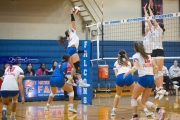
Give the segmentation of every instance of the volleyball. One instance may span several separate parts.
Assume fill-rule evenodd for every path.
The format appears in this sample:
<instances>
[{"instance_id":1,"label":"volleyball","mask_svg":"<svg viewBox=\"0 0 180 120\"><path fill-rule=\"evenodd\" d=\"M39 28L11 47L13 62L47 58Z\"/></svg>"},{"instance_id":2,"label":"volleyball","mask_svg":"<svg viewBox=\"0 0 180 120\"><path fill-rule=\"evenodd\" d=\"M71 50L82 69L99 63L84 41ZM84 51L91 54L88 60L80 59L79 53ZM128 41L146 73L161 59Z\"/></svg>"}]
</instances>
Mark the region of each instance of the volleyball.
<instances>
[{"instance_id":1,"label":"volleyball","mask_svg":"<svg viewBox=\"0 0 180 120\"><path fill-rule=\"evenodd\" d=\"M76 6L73 8L73 13L76 14L78 14L80 11L80 7Z\"/></svg>"}]
</instances>

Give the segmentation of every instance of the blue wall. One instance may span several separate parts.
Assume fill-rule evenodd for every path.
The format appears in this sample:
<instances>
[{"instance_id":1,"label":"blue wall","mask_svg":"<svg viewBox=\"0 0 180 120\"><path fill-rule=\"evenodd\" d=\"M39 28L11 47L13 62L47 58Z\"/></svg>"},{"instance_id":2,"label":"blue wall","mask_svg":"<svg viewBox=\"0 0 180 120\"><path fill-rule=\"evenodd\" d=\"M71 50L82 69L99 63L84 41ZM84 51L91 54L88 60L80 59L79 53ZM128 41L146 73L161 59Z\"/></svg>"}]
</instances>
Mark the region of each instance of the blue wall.
<instances>
[{"instance_id":1,"label":"blue wall","mask_svg":"<svg viewBox=\"0 0 180 120\"><path fill-rule=\"evenodd\" d=\"M61 56L65 53L64 46L59 46L59 43L55 40L0 40L0 56L34 56L38 58L40 57L44 59L46 61L46 65L47 69L50 69L53 61L59 61L61 60ZM129 58L130 57L134 54L133 45L133 41L105 41L104 44L104 53L105 57L115 57L117 56L117 52L122 49L125 49L128 54ZM165 56L168 57L180 56L180 42L164 42L163 44L165 52ZM109 66L109 75L110 75L107 81L111 84L111 87L115 87L115 79L114 74L113 67L115 60L106 60L106 61ZM98 67L97 62L93 62L93 80L92 78L93 83L93 87L97 87L97 83L98 79L97 76L98 72L97 69ZM92 48L92 57L95 58L97 53L96 42L94 42ZM171 60L165 60L165 65L169 68L173 63L174 59L169 59ZM37 64L33 64L33 68L36 70L40 67L40 63ZM103 79L100 79L101 83L101 86L103 87L105 86L104 81ZM22 69L23 69L27 66L24 64L21 65ZM136 81L138 78L136 73L134 77ZM81 49L81 42L80 45L79 49ZM101 46L100 49L101 51Z\"/></svg>"}]
</instances>

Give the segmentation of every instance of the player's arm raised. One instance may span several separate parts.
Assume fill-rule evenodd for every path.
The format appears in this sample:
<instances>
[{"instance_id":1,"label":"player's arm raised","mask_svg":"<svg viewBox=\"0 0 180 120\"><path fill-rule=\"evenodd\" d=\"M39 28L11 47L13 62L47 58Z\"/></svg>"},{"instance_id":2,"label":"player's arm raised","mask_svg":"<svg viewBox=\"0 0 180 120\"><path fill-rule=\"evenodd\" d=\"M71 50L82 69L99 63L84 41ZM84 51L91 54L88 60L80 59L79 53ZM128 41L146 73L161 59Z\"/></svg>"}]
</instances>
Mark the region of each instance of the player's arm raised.
<instances>
[{"instance_id":1,"label":"player's arm raised","mask_svg":"<svg viewBox=\"0 0 180 120\"><path fill-rule=\"evenodd\" d=\"M72 27L75 31L76 29L76 24L75 19L73 13L73 11L74 7L71 11L71 19Z\"/></svg>"},{"instance_id":2,"label":"player's arm raised","mask_svg":"<svg viewBox=\"0 0 180 120\"><path fill-rule=\"evenodd\" d=\"M144 7L144 9L145 17L149 17L149 16L146 9L147 7L147 3ZM145 21L148 23L149 29L151 29L152 25L150 21L148 20Z\"/></svg>"},{"instance_id":3,"label":"player's arm raised","mask_svg":"<svg viewBox=\"0 0 180 120\"><path fill-rule=\"evenodd\" d=\"M151 16L155 16L154 15L152 12L152 11L150 7L150 3L151 5L152 0L150 0L149 3L149 4L148 8ZM158 26L158 24L156 20L154 19L152 19L154 24L154 27L157 28Z\"/></svg>"}]
</instances>

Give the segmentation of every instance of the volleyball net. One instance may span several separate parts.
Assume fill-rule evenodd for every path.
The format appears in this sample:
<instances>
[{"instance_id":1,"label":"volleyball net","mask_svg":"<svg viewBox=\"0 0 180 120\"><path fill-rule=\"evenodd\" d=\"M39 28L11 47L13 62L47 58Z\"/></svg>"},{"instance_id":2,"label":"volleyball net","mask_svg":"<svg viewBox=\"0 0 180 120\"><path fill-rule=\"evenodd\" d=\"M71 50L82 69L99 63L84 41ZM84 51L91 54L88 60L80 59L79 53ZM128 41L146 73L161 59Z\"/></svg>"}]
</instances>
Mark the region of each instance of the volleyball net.
<instances>
[{"instance_id":1,"label":"volleyball net","mask_svg":"<svg viewBox=\"0 0 180 120\"><path fill-rule=\"evenodd\" d=\"M86 34L92 42L92 61L96 60L105 59L117 59L117 55L118 51L122 49L126 50L127 53L130 58L135 52L134 53L133 42L136 41L140 41L144 38L144 34L142 34L145 28L144 29L144 24L146 20L149 20L156 19L158 23L158 21L163 21L165 29L163 43L163 45L165 53L165 59L169 59L171 58L178 59L180 55L180 12L176 13L172 13L153 16L146 17L142 17L125 19L108 21L102 22L104 23L100 22L99 23L87 26L87 30Z\"/></svg>"}]
</instances>

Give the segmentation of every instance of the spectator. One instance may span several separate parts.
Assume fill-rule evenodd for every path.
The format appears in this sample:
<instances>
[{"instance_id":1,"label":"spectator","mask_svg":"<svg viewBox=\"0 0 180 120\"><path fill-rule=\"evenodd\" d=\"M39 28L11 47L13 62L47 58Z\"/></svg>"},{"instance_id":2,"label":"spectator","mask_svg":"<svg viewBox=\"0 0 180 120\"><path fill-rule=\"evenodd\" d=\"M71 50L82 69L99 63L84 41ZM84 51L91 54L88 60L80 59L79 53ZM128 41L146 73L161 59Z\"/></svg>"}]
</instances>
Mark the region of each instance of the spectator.
<instances>
[{"instance_id":1,"label":"spectator","mask_svg":"<svg viewBox=\"0 0 180 120\"><path fill-rule=\"evenodd\" d=\"M53 72L55 69L57 65L57 61L55 61L52 63L52 67L49 72Z\"/></svg>"},{"instance_id":2,"label":"spectator","mask_svg":"<svg viewBox=\"0 0 180 120\"><path fill-rule=\"evenodd\" d=\"M36 75L38 76L47 75L45 74L49 71L46 69L46 67L45 63L43 63L39 66L41 67L37 70Z\"/></svg>"},{"instance_id":3,"label":"spectator","mask_svg":"<svg viewBox=\"0 0 180 120\"><path fill-rule=\"evenodd\" d=\"M24 75L30 76L34 76L35 74L35 72L32 68L32 64L31 63L27 63L26 65L26 69L24 69Z\"/></svg>"},{"instance_id":4,"label":"spectator","mask_svg":"<svg viewBox=\"0 0 180 120\"><path fill-rule=\"evenodd\" d=\"M171 66L169 70L170 77L172 80L173 81L178 81L179 83L178 85L180 85L180 67L179 69L178 65L178 61L176 60L174 60L174 65Z\"/></svg>"},{"instance_id":5,"label":"spectator","mask_svg":"<svg viewBox=\"0 0 180 120\"><path fill-rule=\"evenodd\" d=\"M165 95L168 95L169 88L169 84L173 86L175 90L176 89L180 88L179 87L179 86L173 84L172 80L169 78L169 73L167 67L163 65L162 71L163 69L163 75L164 81L166 84L165 83L166 88L166 92Z\"/></svg>"}]
</instances>

